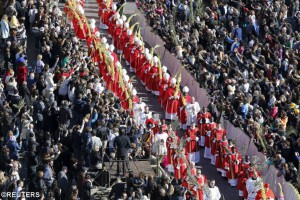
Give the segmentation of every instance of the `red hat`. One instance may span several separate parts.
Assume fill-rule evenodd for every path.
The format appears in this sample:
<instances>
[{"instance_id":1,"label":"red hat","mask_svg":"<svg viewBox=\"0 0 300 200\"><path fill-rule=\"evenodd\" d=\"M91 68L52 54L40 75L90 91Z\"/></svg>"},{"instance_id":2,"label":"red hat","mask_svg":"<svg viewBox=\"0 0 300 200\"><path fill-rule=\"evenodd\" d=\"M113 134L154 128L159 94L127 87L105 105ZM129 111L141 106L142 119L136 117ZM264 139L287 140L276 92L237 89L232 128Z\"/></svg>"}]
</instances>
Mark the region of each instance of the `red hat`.
<instances>
[{"instance_id":1,"label":"red hat","mask_svg":"<svg viewBox=\"0 0 300 200\"><path fill-rule=\"evenodd\" d=\"M265 183L264 186L265 188L269 188L269 184L267 183Z\"/></svg>"}]
</instances>

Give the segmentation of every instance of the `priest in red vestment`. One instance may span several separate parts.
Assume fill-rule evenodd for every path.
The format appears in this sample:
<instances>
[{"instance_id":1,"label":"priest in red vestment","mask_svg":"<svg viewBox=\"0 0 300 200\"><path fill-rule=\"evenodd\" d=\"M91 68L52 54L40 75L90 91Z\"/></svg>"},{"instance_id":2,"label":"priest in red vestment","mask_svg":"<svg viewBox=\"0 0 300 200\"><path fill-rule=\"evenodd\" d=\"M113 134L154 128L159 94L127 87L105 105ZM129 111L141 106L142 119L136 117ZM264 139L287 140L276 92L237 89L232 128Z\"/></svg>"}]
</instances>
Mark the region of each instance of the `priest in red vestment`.
<instances>
[{"instance_id":1,"label":"priest in red vestment","mask_svg":"<svg viewBox=\"0 0 300 200\"><path fill-rule=\"evenodd\" d=\"M136 43L136 48L133 48L135 49L131 51L130 58L130 71L134 71L135 72L137 71L136 60L139 58L143 51L143 42L140 40L139 39Z\"/></svg>"},{"instance_id":2,"label":"priest in red vestment","mask_svg":"<svg viewBox=\"0 0 300 200\"><path fill-rule=\"evenodd\" d=\"M177 113L177 109L179 104L180 92L176 87L176 82L177 82L175 78L172 78L171 81L171 85L166 89L164 97L164 103L162 103L166 106L164 106L165 110L165 118L169 120L173 120L176 119Z\"/></svg>"},{"instance_id":3,"label":"priest in red vestment","mask_svg":"<svg viewBox=\"0 0 300 200\"><path fill-rule=\"evenodd\" d=\"M263 192L262 189L258 191L256 196L255 199L256 200L264 200L264 196L265 196L267 200L275 200L275 196L273 192L270 188L270 185L266 183L264 185L264 190ZM263 193L264 192L264 195Z\"/></svg>"},{"instance_id":4,"label":"priest in red vestment","mask_svg":"<svg viewBox=\"0 0 300 200\"><path fill-rule=\"evenodd\" d=\"M158 100L160 103L162 107L162 102L164 94L165 91L170 84L170 79L171 81L170 75L168 73L164 73L163 77L160 82L159 87L159 95Z\"/></svg>"},{"instance_id":5,"label":"priest in red vestment","mask_svg":"<svg viewBox=\"0 0 300 200\"><path fill-rule=\"evenodd\" d=\"M197 169L195 167L195 163L192 161L190 161L190 168L186 168L185 172L184 170L182 181L183 181L182 186L186 188L190 188L190 184L189 186L190 181L189 178L192 178L189 176L193 176L193 177L197 175L196 174Z\"/></svg>"},{"instance_id":6,"label":"priest in red vestment","mask_svg":"<svg viewBox=\"0 0 300 200\"><path fill-rule=\"evenodd\" d=\"M180 124L180 128L183 128L181 129L185 130L187 129L186 122L187 124L187 119L186 104L190 103L191 101L191 97L192 96L188 95L189 89L186 85L182 90L183 94L180 99L178 108L177 113L178 119L179 117Z\"/></svg>"},{"instance_id":7,"label":"priest in red vestment","mask_svg":"<svg viewBox=\"0 0 300 200\"><path fill-rule=\"evenodd\" d=\"M154 56L153 60L153 64L149 71L148 71L146 80L146 88L150 91L155 95L158 96L159 94L159 86L160 80L159 75L159 71L158 67L159 63L158 64L159 60L158 57Z\"/></svg>"},{"instance_id":8,"label":"priest in red vestment","mask_svg":"<svg viewBox=\"0 0 300 200\"><path fill-rule=\"evenodd\" d=\"M205 144L205 136L206 128L207 128L206 124L209 123L209 120L211 117L212 116L210 112L208 112L206 107L203 107L201 112L198 113L197 119L199 131L200 139L200 144L203 148Z\"/></svg>"},{"instance_id":9,"label":"priest in red vestment","mask_svg":"<svg viewBox=\"0 0 300 200\"><path fill-rule=\"evenodd\" d=\"M210 118L210 123L207 123L206 126L207 127L204 133L205 137L205 141L204 146L205 144L204 154L204 158L211 159L212 154L211 153L211 146L212 140L210 140L211 135L213 131L217 128L217 124L218 123L214 122L213 117Z\"/></svg>"},{"instance_id":10,"label":"priest in red vestment","mask_svg":"<svg viewBox=\"0 0 300 200\"><path fill-rule=\"evenodd\" d=\"M173 164L174 156L176 153L176 149L178 148L180 140L179 138L174 131L170 131L169 136L167 139L167 145L166 143L167 149L167 155L168 163L167 170L170 172L174 173L174 169Z\"/></svg>"},{"instance_id":11,"label":"priest in red vestment","mask_svg":"<svg viewBox=\"0 0 300 200\"><path fill-rule=\"evenodd\" d=\"M211 164L215 165L216 163L216 157L219 156L219 152L217 152L219 149L219 141L221 141L223 137L223 135L226 135L226 130L222 128L220 123L219 123L216 129L212 131L211 138L212 141L211 146L211 155L212 153L211 160ZM218 169L219 167L219 162L217 167Z\"/></svg>"},{"instance_id":12,"label":"priest in red vestment","mask_svg":"<svg viewBox=\"0 0 300 200\"><path fill-rule=\"evenodd\" d=\"M247 173L248 169L250 166L250 158L247 154L245 157L245 158L240 165L240 171L238 177L238 183L237 187L239 191L239 196L242 197L243 197L243 192L246 186L246 180L250 177L247 177Z\"/></svg>"},{"instance_id":13,"label":"priest in red vestment","mask_svg":"<svg viewBox=\"0 0 300 200\"><path fill-rule=\"evenodd\" d=\"M227 156L228 168L226 175L229 183L230 183L231 186L237 186L237 180L239 172L239 164L240 164L242 159L241 155L237 152L236 147L232 147L232 153L231 153Z\"/></svg>"},{"instance_id":14,"label":"priest in red vestment","mask_svg":"<svg viewBox=\"0 0 300 200\"><path fill-rule=\"evenodd\" d=\"M198 128L196 128L194 121L191 125L191 126L185 133L184 137L186 140L186 145L185 149L189 156L189 160L194 162L197 163L200 161L200 155L198 142L199 138L197 136Z\"/></svg>"}]
</instances>

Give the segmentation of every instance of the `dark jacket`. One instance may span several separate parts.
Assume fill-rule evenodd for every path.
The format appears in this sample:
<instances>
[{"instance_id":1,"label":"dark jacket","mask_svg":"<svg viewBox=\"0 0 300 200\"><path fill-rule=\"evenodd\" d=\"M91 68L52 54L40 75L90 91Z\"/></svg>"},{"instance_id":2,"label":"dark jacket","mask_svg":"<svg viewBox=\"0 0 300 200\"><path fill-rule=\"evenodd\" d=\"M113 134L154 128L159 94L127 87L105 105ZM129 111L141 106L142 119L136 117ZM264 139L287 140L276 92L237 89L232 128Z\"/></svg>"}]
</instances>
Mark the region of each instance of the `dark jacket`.
<instances>
[{"instance_id":1,"label":"dark jacket","mask_svg":"<svg viewBox=\"0 0 300 200\"><path fill-rule=\"evenodd\" d=\"M123 156L125 156L126 157L128 152L128 148L130 148L130 140L128 136L125 135L121 135L117 137L116 138L114 142L114 145L117 149L117 155L118 157Z\"/></svg>"}]
</instances>

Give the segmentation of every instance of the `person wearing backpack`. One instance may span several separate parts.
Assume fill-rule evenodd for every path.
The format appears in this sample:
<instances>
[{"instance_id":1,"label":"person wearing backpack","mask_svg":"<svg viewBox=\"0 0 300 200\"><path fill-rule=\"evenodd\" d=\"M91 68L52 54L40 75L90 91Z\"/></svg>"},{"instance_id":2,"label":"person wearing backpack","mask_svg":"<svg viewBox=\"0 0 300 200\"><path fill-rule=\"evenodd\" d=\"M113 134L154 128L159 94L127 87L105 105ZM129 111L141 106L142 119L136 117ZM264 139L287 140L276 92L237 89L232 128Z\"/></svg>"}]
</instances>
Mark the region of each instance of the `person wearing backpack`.
<instances>
[{"instance_id":1,"label":"person wearing backpack","mask_svg":"<svg viewBox=\"0 0 300 200\"><path fill-rule=\"evenodd\" d=\"M82 197L81 199L87 200L91 200L92 195L91 194L91 190L93 186L91 177L89 177L91 176L87 174L86 173L85 178L83 181L83 185L82 183L83 187Z\"/></svg>"}]
</instances>

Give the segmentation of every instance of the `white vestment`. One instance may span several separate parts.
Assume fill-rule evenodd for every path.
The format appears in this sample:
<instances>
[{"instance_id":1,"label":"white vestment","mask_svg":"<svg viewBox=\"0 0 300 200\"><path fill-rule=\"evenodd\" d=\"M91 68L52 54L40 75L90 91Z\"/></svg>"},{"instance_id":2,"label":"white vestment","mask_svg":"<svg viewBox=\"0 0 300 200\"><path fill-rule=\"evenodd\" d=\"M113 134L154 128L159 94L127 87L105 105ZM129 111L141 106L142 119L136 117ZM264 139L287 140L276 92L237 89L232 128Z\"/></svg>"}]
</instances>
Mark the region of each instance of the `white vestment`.
<instances>
[{"instance_id":1,"label":"white vestment","mask_svg":"<svg viewBox=\"0 0 300 200\"><path fill-rule=\"evenodd\" d=\"M220 200L221 196L219 189L217 186L214 186L214 188L209 188L210 194L206 194L205 192L204 197L203 199L206 200Z\"/></svg>"},{"instance_id":2,"label":"white vestment","mask_svg":"<svg viewBox=\"0 0 300 200\"><path fill-rule=\"evenodd\" d=\"M256 180L254 180L250 177L246 182L246 187L248 194L248 200L255 200L257 193L261 188L261 178L258 177Z\"/></svg>"},{"instance_id":3,"label":"white vestment","mask_svg":"<svg viewBox=\"0 0 300 200\"><path fill-rule=\"evenodd\" d=\"M141 116L144 111L144 109L146 105L143 101L142 103L134 103L133 108L134 117L137 124L138 125L142 124L141 123ZM144 120L143 122L145 122Z\"/></svg>"},{"instance_id":4,"label":"white vestment","mask_svg":"<svg viewBox=\"0 0 300 200\"><path fill-rule=\"evenodd\" d=\"M186 105L187 119L186 125L189 126L190 126L192 122L196 122L197 118L197 114L200 110L200 107L198 102L194 102L193 104L189 103Z\"/></svg>"}]
</instances>

